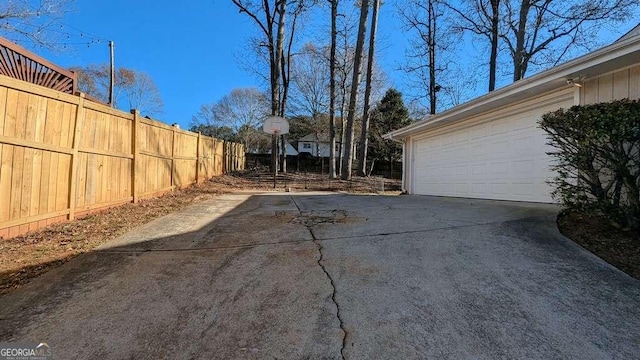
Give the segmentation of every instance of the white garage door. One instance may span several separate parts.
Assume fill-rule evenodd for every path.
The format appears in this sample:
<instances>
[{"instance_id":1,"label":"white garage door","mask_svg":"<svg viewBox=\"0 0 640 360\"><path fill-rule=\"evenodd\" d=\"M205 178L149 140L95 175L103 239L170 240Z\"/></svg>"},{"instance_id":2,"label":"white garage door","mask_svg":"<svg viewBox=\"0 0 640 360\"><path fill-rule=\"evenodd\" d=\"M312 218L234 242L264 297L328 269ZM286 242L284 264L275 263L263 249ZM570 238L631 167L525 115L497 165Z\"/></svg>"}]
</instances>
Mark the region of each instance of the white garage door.
<instances>
[{"instance_id":1,"label":"white garage door","mask_svg":"<svg viewBox=\"0 0 640 360\"><path fill-rule=\"evenodd\" d=\"M416 194L541 202L552 202L550 186L544 182L554 176L549 168L550 160L546 152L550 150L544 132L537 127L537 121L544 113L573 105L573 99L567 99L561 102L515 113L486 122L464 128L462 124L440 134L413 141L412 172L412 192Z\"/></svg>"}]
</instances>

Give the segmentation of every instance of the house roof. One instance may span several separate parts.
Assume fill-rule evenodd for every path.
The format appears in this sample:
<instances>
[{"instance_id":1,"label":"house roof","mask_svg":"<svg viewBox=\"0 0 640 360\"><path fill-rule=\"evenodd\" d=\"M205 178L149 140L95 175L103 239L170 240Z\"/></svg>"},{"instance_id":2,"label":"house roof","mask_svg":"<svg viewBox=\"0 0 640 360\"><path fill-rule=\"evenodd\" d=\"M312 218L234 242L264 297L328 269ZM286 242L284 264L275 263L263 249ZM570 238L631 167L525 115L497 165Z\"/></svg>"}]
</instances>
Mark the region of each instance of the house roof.
<instances>
[{"instance_id":1,"label":"house roof","mask_svg":"<svg viewBox=\"0 0 640 360\"><path fill-rule=\"evenodd\" d=\"M384 135L386 139L399 140L416 133L464 120L470 117L484 113L555 90L571 87L570 80L578 79L583 80L601 75L611 71L638 63L640 58L640 24L613 43L607 46L527 78L522 79L511 84L435 115L426 118L422 120Z\"/></svg>"},{"instance_id":2,"label":"house roof","mask_svg":"<svg viewBox=\"0 0 640 360\"><path fill-rule=\"evenodd\" d=\"M640 23L637 25L632 29L617 40L618 41L628 39L634 36L640 36Z\"/></svg>"}]
</instances>

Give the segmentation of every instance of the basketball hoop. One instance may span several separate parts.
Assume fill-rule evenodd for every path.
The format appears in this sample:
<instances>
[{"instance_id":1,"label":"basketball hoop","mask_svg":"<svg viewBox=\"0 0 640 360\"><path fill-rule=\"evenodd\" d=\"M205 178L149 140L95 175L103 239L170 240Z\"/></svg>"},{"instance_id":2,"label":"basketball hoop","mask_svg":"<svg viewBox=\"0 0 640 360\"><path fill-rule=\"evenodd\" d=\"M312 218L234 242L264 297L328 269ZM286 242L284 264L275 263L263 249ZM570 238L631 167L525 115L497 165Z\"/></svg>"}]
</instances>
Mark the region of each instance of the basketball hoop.
<instances>
[{"instance_id":1,"label":"basketball hoop","mask_svg":"<svg viewBox=\"0 0 640 360\"><path fill-rule=\"evenodd\" d=\"M288 134L289 130L289 124L287 120L281 117L277 116L268 116L265 120L263 127L263 132L274 135L281 135Z\"/></svg>"},{"instance_id":2,"label":"basketball hoop","mask_svg":"<svg viewBox=\"0 0 640 360\"><path fill-rule=\"evenodd\" d=\"M289 133L289 124L286 119L278 116L270 116L265 119L263 127L264 132L272 135L272 153L274 168L273 187L276 188L277 181L278 161L278 153L277 138L279 135L283 135Z\"/></svg>"}]
</instances>

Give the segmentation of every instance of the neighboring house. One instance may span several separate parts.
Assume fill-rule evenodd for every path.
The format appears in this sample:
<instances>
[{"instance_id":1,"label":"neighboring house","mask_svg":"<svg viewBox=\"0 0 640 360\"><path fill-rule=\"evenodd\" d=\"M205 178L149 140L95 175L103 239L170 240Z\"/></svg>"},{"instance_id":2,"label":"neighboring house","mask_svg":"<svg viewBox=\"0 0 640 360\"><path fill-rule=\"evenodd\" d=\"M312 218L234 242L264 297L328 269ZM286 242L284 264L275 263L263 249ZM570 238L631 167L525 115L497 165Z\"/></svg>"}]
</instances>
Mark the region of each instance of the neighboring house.
<instances>
[{"instance_id":1,"label":"neighboring house","mask_svg":"<svg viewBox=\"0 0 640 360\"><path fill-rule=\"evenodd\" d=\"M558 109L625 98L640 99L640 25L610 45L465 103L385 135L386 138L403 142L403 190L416 194L541 202L552 202L551 193L553 189L546 183L556 175L550 168L551 159L546 153L553 149L547 144L546 134L536 125L542 115Z\"/></svg>"},{"instance_id":2,"label":"neighboring house","mask_svg":"<svg viewBox=\"0 0 640 360\"><path fill-rule=\"evenodd\" d=\"M298 155L298 151L289 143L287 142L286 148L287 156L294 156ZM256 149L249 151L250 154L271 154L271 149L269 149L265 152L262 152Z\"/></svg>"},{"instance_id":3,"label":"neighboring house","mask_svg":"<svg viewBox=\"0 0 640 360\"><path fill-rule=\"evenodd\" d=\"M298 151L300 154L304 153L308 153L314 157L330 157L330 145L329 136L323 133L319 134L311 133L299 139L297 143ZM340 150L340 142L336 140L336 157Z\"/></svg>"},{"instance_id":4,"label":"neighboring house","mask_svg":"<svg viewBox=\"0 0 640 360\"><path fill-rule=\"evenodd\" d=\"M287 141L286 148L286 152L287 156L296 156L298 155L298 151L296 150L294 146L293 146L288 142ZM269 155L271 152L272 151L269 151Z\"/></svg>"}]
</instances>

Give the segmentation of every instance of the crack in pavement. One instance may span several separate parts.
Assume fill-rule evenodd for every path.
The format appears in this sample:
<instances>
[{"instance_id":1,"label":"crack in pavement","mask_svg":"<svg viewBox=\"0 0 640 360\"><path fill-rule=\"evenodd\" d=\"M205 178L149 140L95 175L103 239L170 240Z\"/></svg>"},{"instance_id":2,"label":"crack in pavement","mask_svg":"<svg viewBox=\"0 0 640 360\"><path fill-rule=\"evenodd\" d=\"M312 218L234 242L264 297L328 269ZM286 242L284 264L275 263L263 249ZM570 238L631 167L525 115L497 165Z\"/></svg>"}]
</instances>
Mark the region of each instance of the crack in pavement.
<instances>
[{"instance_id":1,"label":"crack in pavement","mask_svg":"<svg viewBox=\"0 0 640 360\"><path fill-rule=\"evenodd\" d=\"M312 238L313 243L316 244L319 254L317 262L320 267L325 274L329 281L332 288L332 293L331 298L333 302L336 307L336 315L339 322L340 328L343 333L342 342L340 351L342 359L345 359L344 351L346 347L348 333L341 315L341 310L339 305L336 299L336 288L335 283L332 277L327 270L323 264L324 256L323 251L324 247L322 245L318 240L315 235L313 231L313 223L303 223L308 230ZM293 197L290 198L302 216L302 211L301 209Z\"/></svg>"},{"instance_id":2,"label":"crack in pavement","mask_svg":"<svg viewBox=\"0 0 640 360\"><path fill-rule=\"evenodd\" d=\"M475 224L439 227L430 229L424 229L401 231L397 232L379 233L360 235L353 235L325 238L317 238L314 233L311 240L293 240L269 242L254 244L231 245L225 246L204 247L184 248L154 249L147 249L95 250L95 253L116 254L120 254L166 252L190 252L207 251L226 250L242 248L251 248L265 246L277 245L294 244L308 242L314 242L335 241L339 240L389 236L431 232L443 230L451 230L474 227L478 226L493 225L504 223L504 221L497 221L493 222L481 223Z\"/></svg>"}]
</instances>

